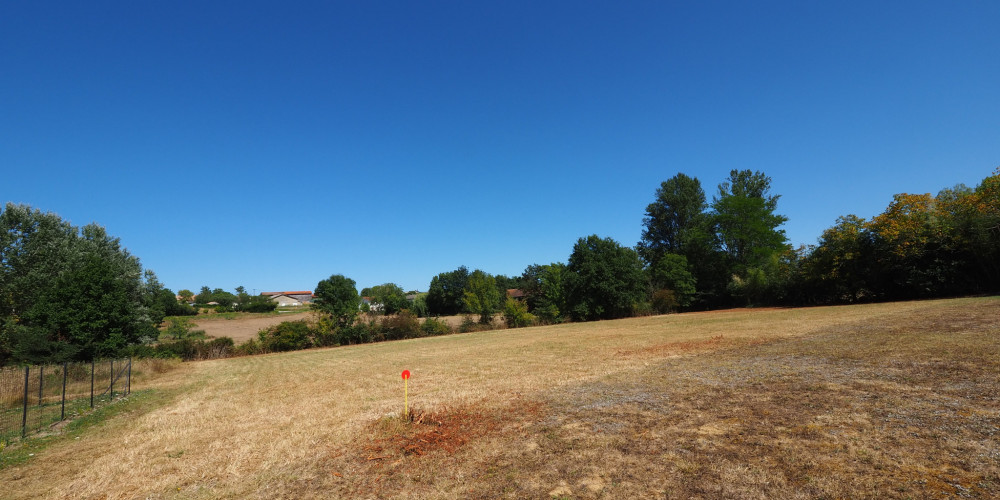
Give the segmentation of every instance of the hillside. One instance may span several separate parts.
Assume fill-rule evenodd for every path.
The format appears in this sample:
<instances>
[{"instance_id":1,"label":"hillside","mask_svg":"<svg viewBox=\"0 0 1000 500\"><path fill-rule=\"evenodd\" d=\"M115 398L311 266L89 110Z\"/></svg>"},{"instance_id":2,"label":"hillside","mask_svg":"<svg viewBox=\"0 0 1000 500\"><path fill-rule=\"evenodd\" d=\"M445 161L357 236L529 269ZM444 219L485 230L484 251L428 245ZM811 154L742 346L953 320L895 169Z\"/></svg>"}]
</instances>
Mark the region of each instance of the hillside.
<instances>
[{"instance_id":1,"label":"hillside","mask_svg":"<svg viewBox=\"0 0 1000 500\"><path fill-rule=\"evenodd\" d=\"M0 470L0 479L9 498L113 498L550 497L606 497L731 498L991 496L1000 488L1000 297L852 306L697 313L487 332L186 364L151 384L158 404L142 404L141 392L131 410L75 438L57 441L24 464ZM415 422L402 422L403 368L413 373L407 387Z\"/></svg>"}]
</instances>

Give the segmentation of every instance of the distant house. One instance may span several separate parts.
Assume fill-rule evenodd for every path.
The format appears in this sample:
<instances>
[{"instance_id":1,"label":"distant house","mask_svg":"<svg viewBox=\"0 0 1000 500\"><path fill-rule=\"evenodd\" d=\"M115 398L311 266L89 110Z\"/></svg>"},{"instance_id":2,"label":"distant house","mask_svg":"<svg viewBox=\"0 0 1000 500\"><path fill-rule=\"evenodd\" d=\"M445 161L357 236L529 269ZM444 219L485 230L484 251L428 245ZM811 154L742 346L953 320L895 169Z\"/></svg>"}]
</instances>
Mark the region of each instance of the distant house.
<instances>
[{"instance_id":1,"label":"distant house","mask_svg":"<svg viewBox=\"0 0 1000 500\"><path fill-rule=\"evenodd\" d=\"M314 296L312 291L284 291L280 292L264 292L260 294L263 296L267 296L281 305L286 305L281 302L286 302L290 299L299 303L293 305L299 305L311 303ZM280 296L287 297L281 301L275 299Z\"/></svg>"},{"instance_id":2,"label":"distant house","mask_svg":"<svg viewBox=\"0 0 1000 500\"><path fill-rule=\"evenodd\" d=\"M508 297L513 298L517 300L525 300L525 294L523 290L517 289L507 289L506 292Z\"/></svg>"},{"instance_id":3,"label":"distant house","mask_svg":"<svg viewBox=\"0 0 1000 500\"><path fill-rule=\"evenodd\" d=\"M304 303L297 299L287 295L283 294L279 294L270 296L272 301L277 303L279 307L294 306L300 306Z\"/></svg>"},{"instance_id":4,"label":"distant house","mask_svg":"<svg viewBox=\"0 0 1000 500\"><path fill-rule=\"evenodd\" d=\"M360 306L363 309L366 304L370 312L378 312L382 310L383 304L375 301L374 298L362 296Z\"/></svg>"}]
</instances>

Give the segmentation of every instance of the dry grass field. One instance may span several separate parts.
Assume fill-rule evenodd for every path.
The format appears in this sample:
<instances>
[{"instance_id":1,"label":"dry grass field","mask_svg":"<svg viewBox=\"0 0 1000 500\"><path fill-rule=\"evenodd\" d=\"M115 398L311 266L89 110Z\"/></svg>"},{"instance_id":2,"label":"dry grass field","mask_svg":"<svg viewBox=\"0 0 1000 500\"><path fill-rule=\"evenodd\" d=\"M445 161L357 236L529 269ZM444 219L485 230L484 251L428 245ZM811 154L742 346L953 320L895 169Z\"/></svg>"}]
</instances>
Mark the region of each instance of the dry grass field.
<instances>
[{"instance_id":1,"label":"dry grass field","mask_svg":"<svg viewBox=\"0 0 1000 500\"><path fill-rule=\"evenodd\" d=\"M163 402L120 414L74 439L56 440L26 463L0 469L0 496L7 498L526 498L995 498L1000 496L1000 298L973 298L965 299L819 308L723 311L497 331L186 364L147 383ZM409 391L412 420L402 418L402 369L410 369Z\"/></svg>"}]
</instances>

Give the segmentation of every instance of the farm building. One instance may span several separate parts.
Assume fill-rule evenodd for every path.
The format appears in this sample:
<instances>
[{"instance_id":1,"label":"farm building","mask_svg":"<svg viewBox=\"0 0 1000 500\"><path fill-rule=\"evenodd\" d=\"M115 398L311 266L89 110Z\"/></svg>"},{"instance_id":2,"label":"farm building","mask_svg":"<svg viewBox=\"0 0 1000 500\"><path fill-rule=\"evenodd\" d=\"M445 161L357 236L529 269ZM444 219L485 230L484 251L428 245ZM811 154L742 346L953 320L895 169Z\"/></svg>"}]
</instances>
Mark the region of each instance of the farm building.
<instances>
[{"instance_id":1,"label":"farm building","mask_svg":"<svg viewBox=\"0 0 1000 500\"><path fill-rule=\"evenodd\" d=\"M279 306L297 306L310 303L312 302L313 295L312 291L283 291L281 292L264 292L260 295L270 297L272 301L277 302Z\"/></svg>"}]
</instances>

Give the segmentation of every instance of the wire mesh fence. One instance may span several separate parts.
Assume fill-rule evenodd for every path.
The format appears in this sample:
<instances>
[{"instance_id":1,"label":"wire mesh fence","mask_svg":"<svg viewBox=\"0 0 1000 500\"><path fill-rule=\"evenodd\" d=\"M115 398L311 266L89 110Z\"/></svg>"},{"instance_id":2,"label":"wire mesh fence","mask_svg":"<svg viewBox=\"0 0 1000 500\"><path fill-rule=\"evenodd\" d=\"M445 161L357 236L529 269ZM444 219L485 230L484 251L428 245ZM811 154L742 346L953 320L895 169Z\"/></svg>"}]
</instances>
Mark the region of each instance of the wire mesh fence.
<instances>
[{"instance_id":1,"label":"wire mesh fence","mask_svg":"<svg viewBox=\"0 0 1000 500\"><path fill-rule=\"evenodd\" d=\"M9 442L75 417L98 406L111 402L130 393L132 365L131 358L80 363L0 368L0 442Z\"/></svg>"}]
</instances>

